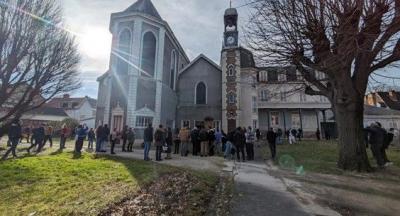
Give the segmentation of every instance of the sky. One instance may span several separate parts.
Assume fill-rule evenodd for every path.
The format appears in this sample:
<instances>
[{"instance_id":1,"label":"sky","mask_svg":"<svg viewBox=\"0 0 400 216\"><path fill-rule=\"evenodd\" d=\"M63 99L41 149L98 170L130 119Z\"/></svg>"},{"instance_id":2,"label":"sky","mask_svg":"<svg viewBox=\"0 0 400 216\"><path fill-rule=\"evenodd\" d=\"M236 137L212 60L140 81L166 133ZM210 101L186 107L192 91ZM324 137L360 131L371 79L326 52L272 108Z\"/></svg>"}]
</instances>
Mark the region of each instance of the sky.
<instances>
[{"instance_id":1,"label":"sky","mask_svg":"<svg viewBox=\"0 0 400 216\"><path fill-rule=\"evenodd\" d=\"M81 77L83 87L72 94L75 96L89 96L97 99L97 93L98 85L96 79L108 70L109 64L111 45L111 35L109 31L110 15L113 13L123 11L137 1L135 0L60 0L62 4L64 11L65 24L68 29L79 34L77 38L79 50L82 60L80 65ZM223 32L223 16L225 9L229 7L229 0L151 0L163 19L168 22L189 58L192 60L200 54L204 54L219 64ZM249 13L249 7L242 7L238 9L239 15L239 25L244 25ZM233 7L245 5L250 0L232 0Z\"/></svg>"}]
</instances>

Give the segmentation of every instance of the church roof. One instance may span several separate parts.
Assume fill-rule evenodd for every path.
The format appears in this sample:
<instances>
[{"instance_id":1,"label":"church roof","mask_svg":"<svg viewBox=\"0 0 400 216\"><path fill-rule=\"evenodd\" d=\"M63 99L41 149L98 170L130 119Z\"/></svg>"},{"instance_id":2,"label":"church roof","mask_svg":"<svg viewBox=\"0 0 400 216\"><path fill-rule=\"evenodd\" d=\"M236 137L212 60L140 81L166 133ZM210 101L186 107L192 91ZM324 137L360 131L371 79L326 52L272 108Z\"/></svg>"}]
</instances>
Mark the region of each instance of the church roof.
<instances>
[{"instance_id":1,"label":"church roof","mask_svg":"<svg viewBox=\"0 0 400 216\"><path fill-rule=\"evenodd\" d=\"M124 12L137 12L146 14L152 16L161 20L162 19L157 10L151 1L152 0L139 0L125 10Z\"/></svg>"},{"instance_id":2,"label":"church roof","mask_svg":"<svg viewBox=\"0 0 400 216\"><path fill-rule=\"evenodd\" d=\"M189 69L191 67L197 62L201 59L203 59L211 65L215 67L217 69L221 71L221 67L209 58L203 54L201 54L192 61L185 67L179 72L179 76Z\"/></svg>"}]
</instances>

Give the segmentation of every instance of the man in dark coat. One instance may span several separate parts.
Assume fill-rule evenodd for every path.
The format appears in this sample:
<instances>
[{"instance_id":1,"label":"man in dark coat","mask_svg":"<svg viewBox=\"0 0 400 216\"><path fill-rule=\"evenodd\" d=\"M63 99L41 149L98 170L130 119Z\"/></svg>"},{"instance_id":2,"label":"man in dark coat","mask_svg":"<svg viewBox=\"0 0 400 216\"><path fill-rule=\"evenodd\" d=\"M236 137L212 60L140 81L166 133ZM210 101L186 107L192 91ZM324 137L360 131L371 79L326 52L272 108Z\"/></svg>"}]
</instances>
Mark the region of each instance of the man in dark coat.
<instances>
[{"instance_id":1,"label":"man in dark coat","mask_svg":"<svg viewBox=\"0 0 400 216\"><path fill-rule=\"evenodd\" d=\"M45 132L44 124L41 125L35 129L33 135L34 133L34 143L27 149L28 153L29 153L31 149L35 146L37 146L37 151L35 152L39 153L41 152L44 146Z\"/></svg>"},{"instance_id":2,"label":"man in dark coat","mask_svg":"<svg viewBox=\"0 0 400 216\"><path fill-rule=\"evenodd\" d=\"M192 151L193 156L197 156L199 154L200 148L200 142L199 133L200 131L198 126L196 126L191 132L190 136L193 148L193 153Z\"/></svg>"},{"instance_id":3,"label":"man in dark coat","mask_svg":"<svg viewBox=\"0 0 400 216\"><path fill-rule=\"evenodd\" d=\"M122 147L122 152L126 152L126 148L127 140L128 129L129 129L127 125L125 126L124 127L122 131L122 135L121 137L123 142Z\"/></svg>"},{"instance_id":4,"label":"man in dark coat","mask_svg":"<svg viewBox=\"0 0 400 216\"><path fill-rule=\"evenodd\" d=\"M237 128L234 134L234 144L236 148L236 152L238 161L240 161L240 152L242 156L242 161L245 162L245 154L244 149L246 140L245 136L244 131L241 127Z\"/></svg>"},{"instance_id":5,"label":"man in dark coat","mask_svg":"<svg viewBox=\"0 0 400 216\"><path fill-rule=\"evenodd\" d=\"M20 125L18 120L15 120L11 125L9 128L8 132L8 136L11 143L11 147L9 148L5 154L2 159L4 160L7 159L8 156L11 152L13 156L15 158L17 158L16 151L17 146L22 136L22 129Z\"/></svg>"},{"instance_id":6,"label":"man in dark coat","mask_svg":"<svg viewBox=\"0 0 400 216\"><path fill-rule=\"evenodd\" d=\"M268 141L271 153L271 157L274 161L275 160L276 154L276 139L277 135L276 134L273 130L273 128L270 128L267 133L267 141Z\"/></svg>"},{"instance_id":7,"label":"man in dark coat","mask_svg":"<svg viewBox=\"0 0 400 216\"><path fill-rule=\"evenodd\" d=\"M370 147L374 157L376 160L377 164L380 168L384 167L385 163L382 155L381 148L383 148L383 145L385 137L385 133L376 123L372 123L371 126L366 128L365 131L366 132L369 134L369 141Z\"/></svg>"},{"instance_id":8,"label":"man in dark coat","mask_svg":"<svg viewBox=\"0 0 400 216\"><path fill-rule=\"evenodd\" d=\"M156 131L154 135L154 139L156 148L156 161L162 161L161 156L162 151L162 147L166 142L166 132L163 127L163 125L159 125L159 127Z\"/></svg>"},{"instance_id":9,"label":"man in dark coat","mask_svg":"<svg viewBox=\"0 0 400 216\"><path fill-rule=\"evenodd\" d=\"M105 141L104 138L104 129L102 125L99 125L96 130L96 152L100 152L101 150L102 143Z\"/></svg>"},{"instance_id":10,"label":"man in dark coat","mask_svg":"<svg viewBox=\"0 0 400 216\"><path fill-rule=\"evenodd\" d=\"M152 124L149 124L147 128L144 131L144 160L147 161L152 160L149 158L149 154L151 147L151 145L153 141L153 129Z\"/></svg>"}]
</instances>

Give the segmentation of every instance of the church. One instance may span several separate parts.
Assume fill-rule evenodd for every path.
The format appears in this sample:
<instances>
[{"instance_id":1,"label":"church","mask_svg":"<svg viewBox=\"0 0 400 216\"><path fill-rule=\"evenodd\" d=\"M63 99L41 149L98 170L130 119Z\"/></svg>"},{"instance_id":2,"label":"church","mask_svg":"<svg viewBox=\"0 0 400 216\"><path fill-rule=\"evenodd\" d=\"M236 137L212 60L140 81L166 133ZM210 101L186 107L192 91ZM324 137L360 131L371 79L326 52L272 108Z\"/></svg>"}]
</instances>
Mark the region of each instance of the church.
<instances>
[{"instance_id":1,"label":"church","mask_svg":"<svg viewBox=\"0 0 400 216\"><path fill-rule=\"evenodd\" d=\"M295 70L283 68L261 68L256 66L252 52L239 45L238 20L238 13L236 9L229 8L225 11L224 18L225 27L223 32L224 38L221 54L221 62L217 64L203 54L194 59L190 60L168 24L160 15L150 0L139 0L124 11L112 14L109 29L113 36L109 70L98 79L99 87L96 120L96 124L106 124L121 131L125 124L136 129L139 135L150 122L155 126L162 124L167 127L175 128L186 127L192 128L203 121L206 116L214 119L214 127L229 131L241 126L246 127L250 126L266 130L271 127L286 130L290 128L302 128L304 132L314 133L320 126L322 121L327 121L330 109L330 104L326 99L303 95L285 95L284 91L286 87L299 84L300 78ZM277 70L286 71L278 76Z\"/></svg>"}]
</instances>

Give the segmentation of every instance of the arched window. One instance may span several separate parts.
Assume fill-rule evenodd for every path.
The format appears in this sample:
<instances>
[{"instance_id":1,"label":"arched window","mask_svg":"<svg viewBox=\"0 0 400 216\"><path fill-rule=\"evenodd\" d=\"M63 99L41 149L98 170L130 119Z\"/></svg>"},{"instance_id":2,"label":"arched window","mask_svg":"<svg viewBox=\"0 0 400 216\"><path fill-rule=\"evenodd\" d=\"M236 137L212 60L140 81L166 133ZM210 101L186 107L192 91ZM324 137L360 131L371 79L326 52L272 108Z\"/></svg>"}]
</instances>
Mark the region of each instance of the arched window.
<instances>
[{"instance_id":1,"label":"arched window","mask_svg":"<svg viewBox=\"0 0 400 216\"><path fill-rule=\"evenodd\" d=\"M174 90L175 88L176 71L177 61L176 53L174 49L171 54L170 72L170 88Z\"/></svg>"},{"instance_id":2,"label":"arched window","mask_svg":"<svg viewBox=\"0 0 400 216\"><path fill-rule=\"evenodd\" d=\"M197 84L196 89L196 95L195 100L196 98L196 104L201 104L205 105L207 102L206 103L207 93L207 88L205 84L206 83L201 82Z\"/></svg>"},{"instance_id":3,"label":"arched window","mask_svg":"<svg viewBox=\"0 0 400 216\"><path fill-rule=\"evenodd\" d=\"M235 74L235 69L233 65L229 65L228 68L228 76L234 76Z\"/></svg>"},{"instance_id":4,"label":"arched window","mask_svg":"<svg viewBox=\"0 0 400 216\"><path fill-rule=\"evenodd\" d=\"M117 70L119 74L127 74L129 69L129 63L126 61L129 61L131 53L131 38L132 40L131 34L129 30L125 29L120 33L119 38L118 49L117 51L119 55L118 60L118 68Z\"/></svg>"},{"instance_id":5,"label":"arched window","mask_svg":"<svg viewBox=\"0 0 400 216\"><path fill-rule=\"evenodd\" d=\"M144 34L142 44L141 66L142 71L143 70L142 74L146 76L149 76L154 77L156 61L156 47L157 43L156 38L152 32L148 32Z\"/></svg>"}]
</instances>

